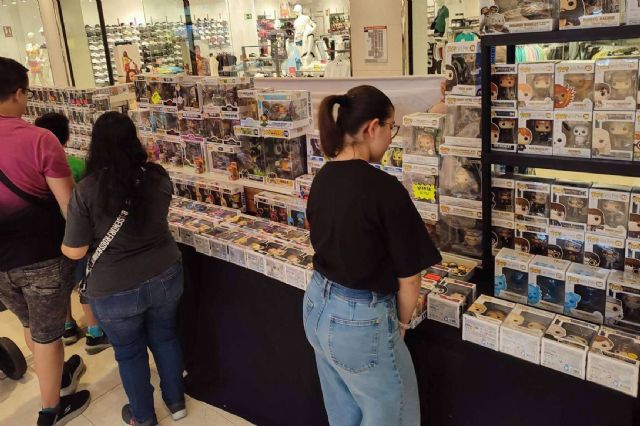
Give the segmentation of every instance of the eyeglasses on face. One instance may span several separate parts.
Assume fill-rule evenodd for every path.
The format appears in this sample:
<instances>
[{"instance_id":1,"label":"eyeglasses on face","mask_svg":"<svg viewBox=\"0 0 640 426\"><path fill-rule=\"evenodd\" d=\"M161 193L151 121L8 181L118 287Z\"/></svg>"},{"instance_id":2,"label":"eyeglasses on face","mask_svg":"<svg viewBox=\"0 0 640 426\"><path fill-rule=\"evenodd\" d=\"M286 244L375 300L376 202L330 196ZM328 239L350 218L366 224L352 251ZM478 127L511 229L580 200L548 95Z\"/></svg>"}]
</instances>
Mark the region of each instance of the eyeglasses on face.
<instances>
[{"instance_id":1,"label":"eyeglasses on face","mask_svg":"<svg viewBox=\"0 0 640 426\"><path fill-rule=\"evenodd\" d=\"M389 125L391 130L391 135L392 133L391 139L395 138L397 135L400 129L400 125L399 125L394 122L390 122L390 123L382 121L379 123L384 126L385 125Z\"/></svg>"}]
</instances>

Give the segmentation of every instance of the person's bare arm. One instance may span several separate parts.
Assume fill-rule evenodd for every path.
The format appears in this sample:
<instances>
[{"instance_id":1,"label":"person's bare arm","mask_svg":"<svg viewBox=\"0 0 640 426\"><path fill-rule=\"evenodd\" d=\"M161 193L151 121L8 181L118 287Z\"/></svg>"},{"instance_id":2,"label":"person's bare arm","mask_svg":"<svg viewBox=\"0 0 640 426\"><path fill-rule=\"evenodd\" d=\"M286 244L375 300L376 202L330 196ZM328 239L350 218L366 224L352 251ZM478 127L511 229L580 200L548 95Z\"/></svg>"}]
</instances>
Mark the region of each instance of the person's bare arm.
<instances>
[{"instance_id":1,"label":"person's bare arm","mask_svg":"<svg viewBox=\"0 0 640 426\"><path fill-rule=\"evenodd\" d=\"M79 260L85 257L88 251L89 246L85 246L76 248L70 247L62 244L61 249L62 253L67 257L73 260Z\"/></svg>"},{"instance_id":2,"label":"person's bare arm","mask_svg":"<svg viewBox=\"0 0 640 426\"><path fill-rule=\"evenodd\" d=\"M398 313L399 321L404 324L409 324L412 318L413 313L416 307L418 299L421 282L421 277L419 273L410 277L398 279L399 285L399 290L397 295ZM405 330L401 328L401 335L404 337Z\"/></svg>"},{"instance_id":3,"label":"person's bare arm","mask_svg":"<svg viewBox=\"0 0 640 426\"><path fill-rule=\"evenodd\" d=\"M49 188L54 195L59 205L63 215L66 220L67 213L67 209L70 198L74 187L74 183L72 177L70 176L66 178L54 178L46 177L46 181Z\"/></svg>"}]
</instances>

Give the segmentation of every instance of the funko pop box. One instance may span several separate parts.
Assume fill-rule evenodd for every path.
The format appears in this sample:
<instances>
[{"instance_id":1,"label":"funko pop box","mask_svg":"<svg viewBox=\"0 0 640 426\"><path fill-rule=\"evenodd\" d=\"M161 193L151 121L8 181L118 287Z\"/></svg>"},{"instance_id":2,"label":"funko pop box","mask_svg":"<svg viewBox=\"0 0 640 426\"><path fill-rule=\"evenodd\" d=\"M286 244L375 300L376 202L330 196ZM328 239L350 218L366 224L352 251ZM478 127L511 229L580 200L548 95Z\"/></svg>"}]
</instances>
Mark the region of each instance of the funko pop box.
<instances>
[{"instance_id":1,"label":"funko pop box","mask_svg":"<svg viewBox=\"0 0 640 426\"><path fill-rule=\"evenodd\" d=\"M638 394L638 387L640 364L640 336L603 326L594 340L590 350L586 378L587 380L626 394L635 398Z\"/></svg>"},{"instance_id":2,"label":"funko pop box","mask_svg":"<svg viewBox=\"0 0 640 426\"><path fill-rule=\"evenodd\" d=\"M537 2L533 5L525 1L492 0L480 2L482 25L486 33L498 34L505 33L533 32L550 31L554 29L554 13L556 6L551 0L544 0Z\"/></svg>"},{"instance_id":3,"label":"funko pop box","mask_svg":"<svg viewBox=\"0 0 640 426\"><path fill-rule=\"evenodd\" d=\"M438 212L438 167L425 165L405 163L403 165L403 183L416 207L419 211L434 212Z\"/></svg>"},{"instance_id":4,"label":"funko pop box","mask_svg":"<svg viewBox=\"0 0 640 426\"><path fill-rule=\"evenodd\" d=\"M464 314L463 319L462 339L482 346L497 351L499 350L500 328L506 318L516 305L515 303L496 298L486 295L482 295L474 301Z\"/></svg>"},{"instance_id":5,"label":"funko pop box","mask_svg":"<svg viewBox=\"0 0 640 426\"><path fill-rule=\"evenodd\" d=\"M551 109L543 111L519 109L518 114L517 145L517 152L525 154L548 155L553 155L554 114Z\"/></svg>"},{"instance_id":6,"label":"funko pop box","mask_svg":"<svg viewBox=\"0 0 640 426\"><path fill-rule=\"evenodd\" d=\"M594 81L595 69L595 61L586 60L582 61L563 61L556 64L555 85L555 109L561 109L591 112L593 109Z\"/></svg>"},{"instance_id":7,"label":"funko pop box","mask_svg":"<svg viewBox=\"0 0 640 426\"><path fill-rule=\"evenodd\" d=\"M628 224L628 238L633 238L637 239L640 238L640 187L634 187L631 192L631 199L630 204Z\"/></svg>"},{"instance_id":8,"label":"funko pop box","mask_svg":"<svg viewBox=\"0 0 640 426\"><path fill-rule=\"evenodd\" d=\"M544 62L538 62L520 63L518 66L518 107L524 109L534 110L553 111L554 103L554 91L555 61L546 61Z\"/></svg>"},{"instance_id":9,"label":"funko pop box","mask_svg":"<svg viewBox=\"0 0 640 426\"><path fill-rule=\"evenodd\" d=\"M412 133L410 141L405 145L404 158L405 163L433 165L438 165L438 154L440 145L444 142L442 129L444 128L445 114L423 113L414 113L403 117L403 125L411 128Z\"/></svg>"},{"instance_id":10,"label":"funko pop box","mask_svg":"<svg viewBox=\"0 0 640 426\"><path fill-rule=\"evenodd\" d=\"M311 109L310 92L301 90L299 91L285 91L279 92L261 93L257 95L258 109L261 125L266 127L285 128L295 128L304 127L310 125L312 121L311 114Z\"/></svg>"},{"instance_id":11,"label":"funko pop box","mask_svg":"<svg viewBox=\"0 0 640 426\"><path fill-rule=\"evenodd\" d=\"M525 222L548 227L550 215L550 202L551 186L556 180L529 176L525 175L517 175L514 177L516 186L515 213L516 222Z\"/></svg>"},{"instance_id":12,"label":"funko pop box","mask_svg":"<svg viewBox=\"0 0 640 426\"><path fill-rule=\"evenodd\" d=\"M434 286L432 290L427 297L427 315L429 319L459 328L461 315L465 308L475 299L476 291L476 285L474 284L450 278L445 278L442 282Z\"/></svg>"},{"instance_id":13,"label":"funko pop box","mask_svg":"<svg viewBox=\"0 0 640 426\"><path fill-rule=\"evenodd\" d=\"M624 270L625 248L625 239L616 237L587 233L585 237L585 249L584 264L592 266L596 266L613 270Z\"/></svg>"},{"instance_id":14,"label":"funko pop box","mask_svg":"<svg viewBox=\"0 0 640 426\"><path fill-rule=\"evenodd\" d=\"M492 66L492 73L491 94L492 106L498 108L509 108L513 109L517 108L517 93L518 73L516 64L497 64Z\"/></svg>"},{"instance_id":15,"label":"funko pop box","mask_svg":"<svg viewBox=\"0 0 640 426\"><path fill-rule=\"evenodd\" d=\"M559 13L559 30L566 30L596 27L618 27L621 22L621 9L624 10L624 0L621 7L619 0L615 2L604 0L592 3L583 1L560 0Z\"/></svg>"},{"instance_id":16,"label":"funko pop box","mask_svg":"<svg viewBox=\"0 0 640 426\"><path fill-rule=\"evenodd\" d=\"M596 61L595 74L594 99L594 110L635 110L637 103L638 86L637 82L638 76L638 58L604 58Z\"/></svg>"},{"instance_id":17,"label":"funko pop box","mask_svg":"<svg viewBox=\"0 0 640 426\"><path fill-rule=\"evenodd\" d=\"M494 174L491 181L492 199L492 217L497 217L501 219L514 221L515 193L515 181L512 175L508 174L502 175Z\"/></svg>"},{"instance_id":18,"label":"funko pop box","mask_svg":"<svg viewBox=\"0 0 640 426\"><path fill-rule=\"evenodd\" d=\"M550 225L584 232L587 228L590 183L567 181L557 181L551 185L550 224Z\"/></svg>"},{"instance_id":19,"label":"funko pop box","mask_svg":"<svg viewBox=\"0 0 640 426\"><path fill-rule=\"evenodd\" d=\"M581 379L585 378L587 366L587 356L591 343L598 332L600 326L584 321L560 315L557 314L551 325L548 327L542 340L541 353L541 365L552 369Z\"/></svg>"},{"instance_id":20,"label":"funko pop box","mask_svg":"<svg viewBox=\"0 0 640 426\"><path fill-rule=\"evenodd\" d=\"M445 102L447 113L447 117L445 129L445 145L481 148L481 97L472 97L453 95L446 95Z\"/></svg>"},{"instance_id":21,"label":"funko pop box","mask_svg":"<svg viewBox=\"0 0 640 426\"><path fill-rule=\"evenodd\" d=\"M503 248L498 254L495 259L495 281L494 292L495 296L515 302L520 303L526 303L528 296L529 272L529 263L533 260L534 255L517 251L507 248Z\"/></svg>"},{"instance_id":22,"label":"funko pop box","mask_svg":"<svg viewBox=\"0 0 640 426\"><path fill-rule=\"evenodd\" d=\"M600 324L604 322L607 279L610 271L606 269L574 263L572 263L567 273L565 288L565 307L564 314L570 316L580 319Z\"/></svg>"},{"instance_id":23,"label":"funko pop box","mask_svg":"<svg viewBox=\"0 0 640 426\"><path fill-rule=\"evenodd\" d=\"M612 326L629 332L640 333L640 274L612 270L608 278L605 320L605 325Z\"/></svg>"},{"instance_id":24,"label":"funko pop box","mask_svg":"<svg viewBox=\"0 0 640 426\"><path fill-rule=\"evenodd\" d=\"M548 256L549 227L545 225L541 225L516 221L515 227L514 250L522 252L537 255Z\"/></svg>"},{"instance_id":25,"label":"funko pop box","mask_svg":"<svg viewBox=\"0 0 640 426\"><path fill-rule=\"evenodd\" d=\"M556 259L545 256L536 255L529 265L528 305L540 308L554 312L562 313L564 309L566 277L566 273L572 262L561 259Z\"/></svg>"},{"instance_id":26,"label":"funko pop box","mask_svg":"<svg viewBox=\"0 0 640 426\"><path fill-rule=\"evenodd\" d=\"M515 223L513 220L503 219L493 216L491 219L492 223L492 230L491 239L492 253L495 257L502 248L515 249Z\"/></svg>"},{"instance_id":27,"label":"funko pop box","mask_svg":"<svg viewBox=\"0 0 640 426\"><path fill-rule=\"evenodd\" d=\"M467 41L463 42L455 42L447 43L446 48L445 82L446 86L445 91L453 95L472 96L479 96L481 87L481 66L480 43L477 41Z\"/></svg>"},{"instance_id":28,"label":"funko pop box","mask_svg":"<svg viewBox=\"0 0 640 426\"><path fill-rule=\"evenodd\" d=\"M592 146L592 158L604 158L614 160L618 160L631 161L634 156L634 151L636 119L636 115L635 111L595 111L593 115Z\"/></svg>"},{"instance_id":29,"label":"funko pop box","mask_svg":"<svg viewBox=\"0 0 640 426\"><path fill-rule=\"evenodd\" d=\"M554 113L553 138L553 155L580 158L590 158L592 154L592 142L593 116L591 111L573 111L557 110Z\"/></svg>"},{"instance_id":30,"label":"funko pop box","mask_svg":"<svg viewBox=\"0 0 640 426\"><path fill-rule=\"evenodd\" d=\"M518 303L505 320L500 329L500 352L508 354L536 364L540 364L540 358L542 338L547 328L553 321L556 314L546 311L526 306Z\"/></svg>"},{"instance_id":31,"label":"funko pop box","mask_svg":"<svg viewBox=\"0 0 640 426\"><path fill-rule=\"evenodd\" d=\"M629 217L629 212L631 193L630 195L631 187L620 185L604 185L594 184L590 190L590 194L588 216L588 231L596 234L621 238L627 237L627 229Z\"/></svg>"},{"instance_id":32,"label":"funko pop box","mask_svg":"<svg viewBox=\"0 0 640 426\"><path fill-rule=\"evenodd\" d=\"M500 108L491 108L491 146L493 151L516 152L518 145L518 113L516 109Z\"/></svg>"},{"instance_id":33,"label":"funko pop box","mask_svg":"<svg viewBox=\"0 0 640 426\"><path fill-rule=\"evenodd\" d=\"M549 233L548 256L553 258L562 259L578 263L583 264L584 260L585 237L585 233L581 231L552 226L549 226Z\"/></svg>"}]
</instances>

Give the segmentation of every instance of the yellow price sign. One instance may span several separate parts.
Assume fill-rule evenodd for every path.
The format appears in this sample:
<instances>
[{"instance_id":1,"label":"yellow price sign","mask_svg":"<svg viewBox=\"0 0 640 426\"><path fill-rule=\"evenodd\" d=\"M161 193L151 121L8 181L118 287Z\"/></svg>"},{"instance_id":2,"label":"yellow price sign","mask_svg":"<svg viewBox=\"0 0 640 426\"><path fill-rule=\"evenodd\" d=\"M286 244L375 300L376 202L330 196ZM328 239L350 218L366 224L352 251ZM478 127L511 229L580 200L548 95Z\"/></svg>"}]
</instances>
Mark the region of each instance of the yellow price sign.
<instances>
[{"instance_id":1,"label":"yellow price sign","mask_svg":"<svg viewBox=\"0 0 640 426\"><path fill-rule=\"evenodd\" d=\"M152 95L151 100L152 104L157 104L161 103L162 99L159 93L157 91Z\"/></svg>"},{"instance_id":2,"label":"yellow price sign","mask_svg":"<svg viewBox=\"0 0 640 426\"><path fill-rule=\"evenodd\" d=\"M435 202L436 196L436 188L435 184L413 183L412 188L413 198L417 200Z\"/></svg>"}]
</instances>

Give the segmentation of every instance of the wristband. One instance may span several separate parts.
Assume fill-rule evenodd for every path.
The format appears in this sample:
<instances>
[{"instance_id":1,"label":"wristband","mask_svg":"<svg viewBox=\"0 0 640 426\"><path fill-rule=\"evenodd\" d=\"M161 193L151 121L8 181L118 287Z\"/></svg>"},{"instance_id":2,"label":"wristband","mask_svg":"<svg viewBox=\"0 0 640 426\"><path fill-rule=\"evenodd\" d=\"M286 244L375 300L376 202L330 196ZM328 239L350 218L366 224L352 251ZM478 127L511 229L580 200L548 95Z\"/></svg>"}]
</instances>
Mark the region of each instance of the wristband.
<instances>
[{"instance_id":1,"label":"wristband","mask_svg":"<svg viewBox=\"0 0 640 426\"><path fill-rule=\"evenodd\" d=\"M399 327L404 330L407 330L411 328L410 325L411 324L406 324L401 322L398 320Z\"/></svg>"}]
</instances>

